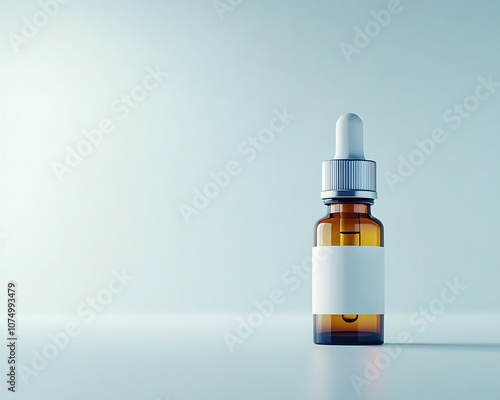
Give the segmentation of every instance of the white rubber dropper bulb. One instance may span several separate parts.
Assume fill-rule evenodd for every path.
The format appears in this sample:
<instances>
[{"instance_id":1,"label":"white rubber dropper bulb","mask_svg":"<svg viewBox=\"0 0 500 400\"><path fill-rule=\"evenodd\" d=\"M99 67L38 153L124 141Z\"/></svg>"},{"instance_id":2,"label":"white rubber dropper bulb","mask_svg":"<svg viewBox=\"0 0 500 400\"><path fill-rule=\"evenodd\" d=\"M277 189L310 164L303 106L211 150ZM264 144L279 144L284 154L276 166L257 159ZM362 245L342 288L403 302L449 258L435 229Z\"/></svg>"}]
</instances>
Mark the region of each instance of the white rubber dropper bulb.
<instances>
[{"instance_id":1,"label":"white rubber dropper bulb","mask_svg":"<svg viewBox=\"0 0 500 400\"><path fill-rule=\"evenodd\" d=\"M352 113L348 113L343 115L337 120L336 127L336 151L334 159L359 159L364 160L365 158L363 144L363 125L362 121L358 115Z\"/></svg>"}]
</instances>

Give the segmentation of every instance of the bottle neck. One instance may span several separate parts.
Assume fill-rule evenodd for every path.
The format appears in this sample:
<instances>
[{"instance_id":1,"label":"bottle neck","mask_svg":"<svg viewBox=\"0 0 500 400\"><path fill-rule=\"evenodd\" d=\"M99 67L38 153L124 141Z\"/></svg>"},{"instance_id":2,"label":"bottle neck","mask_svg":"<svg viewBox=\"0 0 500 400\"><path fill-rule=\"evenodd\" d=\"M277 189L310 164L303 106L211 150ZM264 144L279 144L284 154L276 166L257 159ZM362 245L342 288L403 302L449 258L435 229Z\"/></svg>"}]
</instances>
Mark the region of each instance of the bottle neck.
<instances>
[{"instance_id":1,"label":"bottle neck","mask_svg":"<svg viewBox=\"0 0 500 400\"><path fill-rule=\"evenodd\" d=\"M335 203L328 205L328 210L329 214L346 213L366 214L371 215L371 204L367 203Z\"/></svg>"}]
</instances>

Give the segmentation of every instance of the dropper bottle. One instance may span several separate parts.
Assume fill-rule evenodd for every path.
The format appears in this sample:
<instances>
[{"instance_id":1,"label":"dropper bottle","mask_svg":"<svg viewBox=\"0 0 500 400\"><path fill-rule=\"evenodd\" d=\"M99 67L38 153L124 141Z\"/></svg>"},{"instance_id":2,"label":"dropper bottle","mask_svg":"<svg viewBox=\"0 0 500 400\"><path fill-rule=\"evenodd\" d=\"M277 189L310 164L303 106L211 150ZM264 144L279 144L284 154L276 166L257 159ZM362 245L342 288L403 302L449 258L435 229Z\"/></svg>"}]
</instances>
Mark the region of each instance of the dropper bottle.
<instances>
[{"instance_id":1,"label":"dropper bottle","mask_svg":"<svg viewBox=\"0 0 500 400\"><path fill-rule=\"evenodd\" d=\"M384 340L384 229L382 223L371 215L371 207L377 197L376 186L376 162L365 159L363 145L363 123L357 115L348 113L341 116L336 123L336 151L334 159L322 162L322 188L321 197L328 209L327 215L316 223L313 252L313 270L312 274L314 343L324 345L367 345L382 344Z\"/></svg>"}]
</instances>

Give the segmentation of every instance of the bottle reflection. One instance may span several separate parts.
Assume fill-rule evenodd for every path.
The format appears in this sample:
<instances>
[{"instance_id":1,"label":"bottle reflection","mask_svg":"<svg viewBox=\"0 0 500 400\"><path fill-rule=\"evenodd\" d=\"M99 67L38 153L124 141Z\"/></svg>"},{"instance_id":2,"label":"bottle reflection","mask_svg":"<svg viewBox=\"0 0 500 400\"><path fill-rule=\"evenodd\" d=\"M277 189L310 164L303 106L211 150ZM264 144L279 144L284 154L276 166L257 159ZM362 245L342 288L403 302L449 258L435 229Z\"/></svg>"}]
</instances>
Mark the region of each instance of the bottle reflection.
<instances>
[{"instance_id":1,"label":"bottle reflection","mask_svg":"<svg viewBox=\"0 0 500 400\"><path fill-rule=\"evenodd\" d=\"M383 347L374 346L366 347L352 347L348 346L322 347L314 346L311 353L309 377L308 398L317 400L330 399L383 399L381 389L390 358L385 352Z\"/></svg>"}]
</instances>

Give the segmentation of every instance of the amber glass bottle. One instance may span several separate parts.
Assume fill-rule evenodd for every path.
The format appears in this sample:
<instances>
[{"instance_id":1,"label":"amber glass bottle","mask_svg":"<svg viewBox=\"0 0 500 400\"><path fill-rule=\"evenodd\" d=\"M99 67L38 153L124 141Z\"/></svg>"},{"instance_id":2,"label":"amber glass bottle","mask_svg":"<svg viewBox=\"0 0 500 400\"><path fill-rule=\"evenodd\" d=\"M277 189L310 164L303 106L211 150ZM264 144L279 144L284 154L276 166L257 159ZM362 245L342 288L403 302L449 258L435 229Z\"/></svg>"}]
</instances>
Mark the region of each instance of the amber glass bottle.
<instances>
[{"instance_id":1,"label":"amber glass bottle","mask_svg":"<svg viewBox=\"0 0 500 400\"><path fill-rule=\"evenodd\" d=\"M363 345L382 344L384 339L384 232L382 223L371 215L371 207L377 197L376 182L376 163L365 158L363 146L363 123L356 114L349 113L341 116L336 123L336 149L334 158L323 162L322 167L322 185L321 198L328 209L328 214L315 224L314 245L312 252L312 298L313 332L314 343L329 345Z\"/></svg>"},{"instance_id":2,"label":"amber glass bottle","mask_svg":"<svg viewBox=\"0 0 500 400\"><path fill-rule=\"evenodd\" d=\"M316 223L314 235L314 246L384 246L384 233L382 223L371 215L371 201L367 200L364 204L361 200L345 200L328 205L328 214ZM380 314L372 315L318 315L314 314L314 343L321 344L354 345L359 344L382 344L384 340L383 321L384 316Z\"/></svg>"}]
</instances>

